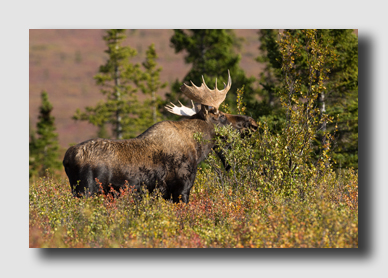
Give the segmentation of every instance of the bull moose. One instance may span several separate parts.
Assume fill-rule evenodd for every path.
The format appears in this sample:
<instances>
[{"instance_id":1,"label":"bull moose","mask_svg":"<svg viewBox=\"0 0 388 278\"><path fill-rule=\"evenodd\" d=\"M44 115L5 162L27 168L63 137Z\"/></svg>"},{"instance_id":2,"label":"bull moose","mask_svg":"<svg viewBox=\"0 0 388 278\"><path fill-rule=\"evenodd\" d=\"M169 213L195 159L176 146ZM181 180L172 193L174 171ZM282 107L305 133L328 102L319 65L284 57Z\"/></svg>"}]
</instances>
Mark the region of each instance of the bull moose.
<instances>
[{"instance_id":1,"label":"bull moose","mask_svg":"<svg viewBox=\"0 0 388 278\"><path fill-rule=\"evenodd\" d=\"M216 81L215 90L209 89L202 76L203 83L199 88L191 82L192 86L183 84L180 89L192 102L192 108L186 107L180 103L180 107L172 104L165 107L169 112L185 117L179 121L164 121L154 124L143 133L134 139L123 140L91 139L69 148L64 157L63 164L70 183L73 196L93 195L100 192L96 179L101 183L104 193L108 192L110 188L118 190L128 184L138 190L144 185L151 193L156 187L160 190L164 199L171 199L175 202L183 201L188 204L190 191L194 183L198 164L205 159L215 146L214 139L216 135L215 125L222 126L230 125L242 133L249 129L256 130L258 125L251 117L240 115L227 114L219 111L219 105L223 102L232 83L229 71L228 72L228 81L223 90L218 90ZM203 140L199 142L194 138L194 134L201 132Z\"/></svg>"}]
</instances>

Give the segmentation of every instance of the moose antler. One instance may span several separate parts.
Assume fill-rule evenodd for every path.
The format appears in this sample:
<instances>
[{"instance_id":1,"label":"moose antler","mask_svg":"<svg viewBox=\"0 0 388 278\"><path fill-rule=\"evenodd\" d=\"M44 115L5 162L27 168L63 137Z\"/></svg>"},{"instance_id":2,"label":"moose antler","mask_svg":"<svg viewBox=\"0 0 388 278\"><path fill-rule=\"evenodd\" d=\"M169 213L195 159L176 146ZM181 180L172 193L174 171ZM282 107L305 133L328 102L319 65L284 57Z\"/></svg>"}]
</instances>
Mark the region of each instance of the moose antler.
<instances>
[{"instance_id":1,"label":"moose antler","mask_svg":"<svg viewBox=\"0 0 388 278\"><path fill-rule=\"evenodd\" d=\"M212 106L218 109L220 105L224 100L228 91L231 87L232 83L229 71L228 69L228 82L226 85L224 82L224 90L218 90L217 85L217 78L215 84L215 90L210 90L206 84L204 79L202 75L203 82L199 88L191 81L190 81L193 86L191 86L184 84L180 88L183 93L190 99L198 103L205 105Z\"/></svg>"},{"instance_id":2,"label":"moose antler","mask_svg":"<svg viewBox=\"0 0 388 278\"><path fill-rule=\"evenodd\" d=\"M165 106L166 110L170 112L171 113L182 116L191 116L197 113L193 101L191 101L193 106L192 108L189 108L185 106L179 101L178 102L180 103L181 107L179 107L172 103L169 105Z\"/></svg>"}]
</instances>

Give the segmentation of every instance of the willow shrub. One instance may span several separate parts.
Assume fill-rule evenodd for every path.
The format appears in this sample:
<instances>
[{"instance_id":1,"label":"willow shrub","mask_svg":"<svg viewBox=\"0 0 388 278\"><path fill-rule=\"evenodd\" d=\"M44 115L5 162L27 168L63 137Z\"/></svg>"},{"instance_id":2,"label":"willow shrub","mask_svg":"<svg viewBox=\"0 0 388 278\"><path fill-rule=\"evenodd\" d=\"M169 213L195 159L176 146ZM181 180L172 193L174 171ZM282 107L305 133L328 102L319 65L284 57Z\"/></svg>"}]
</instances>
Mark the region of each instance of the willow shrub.
<instances>
[{"instance_id":1,"label":"willow shrub","mask_svg":"<svg viewBox=\"0 0 388 278\"><path fill-rule=\"evenodd\" d=\"M297 149L297 153L290 153L285 146L290 141L288 136L295 138L295 134L272 134L265 123L260 123L258 131L242 138L239 133L228 127L217 128L218 137L217 142L217 151L223 154L228 165L229 171L225 170L215 153L211 154L207 160L210 167L202 170L197 178L196 188L201 188L200 192L206 196L214 203L218 203L221 195L226 209L229 203L241 208L239 212L226 214L221 211L214 213L218 217L223 216L221 223L225 223L222 232L231 231L230 238L237 246L272 247L358 247L358 173L352 170L341 171L337 173L331 170L329 154L322 155L315 163L308 152L314 152L314 143L304 147L304 154ZM233 233L238 238L233 238Z\"/></svg>"}]
</instances>

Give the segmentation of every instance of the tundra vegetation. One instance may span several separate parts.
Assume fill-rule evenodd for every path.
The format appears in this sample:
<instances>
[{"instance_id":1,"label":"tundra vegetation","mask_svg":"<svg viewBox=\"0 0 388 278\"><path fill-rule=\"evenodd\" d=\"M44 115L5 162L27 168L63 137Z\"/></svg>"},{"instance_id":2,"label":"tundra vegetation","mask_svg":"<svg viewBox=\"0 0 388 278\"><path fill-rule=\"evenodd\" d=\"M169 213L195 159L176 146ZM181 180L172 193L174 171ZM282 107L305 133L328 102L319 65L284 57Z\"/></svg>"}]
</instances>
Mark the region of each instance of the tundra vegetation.
<instances>
[{"instance_id":1,"label":"tundra vegetation","mask_svg":"<svg viewBox=\"0 0 388 278\"><path fill-rule=\"evenodd\" d=\"M309 248L313 247L332 248L358 248L358 171L351 168L346 169L333 167L332 153L334 144L335 119L326 113L317 102L326 88L331 66L329 56L334 63L336 55L330 45L321 42L315 30L303 30L303 44L298 38L298 34L285 31L278 41L283 82L275 92L284 118L277 126L265 118L258 120L258 130L242 136L231 127L216 127L217 137L217 149L210 153L206 161L198 171L188 205L182 202L176 203L161 198L156 190L151 194L146 190L141 201L129 187L121 189L120 196L115 198L115 193L87 198L74 198L69 188L68 181L47 175L30 183L29 210L30 247L154 247L158 248L173 247L198 247ZM236 89L237 100L236 107L238 114L246 113L243 90ZM302 76L294 63L303 57L307 64L307 76L303 76L309 83L302 82ZM221 151L227 164L227 172L216 153ZM200 132L194 138L200 142L205 140ZM333 129L324 129L329 125L334 125ZM220 109L229 112L226 105Z\"/></svg>"}]
</instances>

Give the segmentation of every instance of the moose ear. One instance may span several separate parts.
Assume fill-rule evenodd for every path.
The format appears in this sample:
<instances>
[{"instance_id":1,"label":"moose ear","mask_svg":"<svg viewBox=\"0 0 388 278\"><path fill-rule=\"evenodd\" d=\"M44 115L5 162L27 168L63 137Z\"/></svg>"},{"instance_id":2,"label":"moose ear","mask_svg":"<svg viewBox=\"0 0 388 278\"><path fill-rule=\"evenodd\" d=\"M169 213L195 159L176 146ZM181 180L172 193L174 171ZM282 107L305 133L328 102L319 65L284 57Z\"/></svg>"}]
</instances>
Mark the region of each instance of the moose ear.
<instances>
[{"instance_id":1,"label":"moose ear","mask_svg":"<svg viewBox=\"0 0 388 278\"><path fill-rule=\"evenodd\" d=\"M197 114L198 113L200 112L202 108L200 103L194 102L193 106Z\"/></svg>"},{"instance_id":2,"label":"moose ear","mask_svg":"<svg viewBox=\"0 0 388 278\"><path fill-rule=\"evenodd\" d=\"M206 121L208 112L206 106L201 104L199 104L199 112L197 112L197 116L200 116L198 117Z\"/></svg>"},{"instance_id":3,"label":"moose ear","mask_svg":"<svg viewBox=\"0 0 388 278\"><path fill-rule=\"evenodd\" d=\"M201 108L200 113L204 118L208 115L209 107L206 105L201 104Z\"/></svg>"},{"instance_id":4,"label":"moose ear","mask_svg":"<svg viewBox=\"0 0 388 278\"><path fill-rule=\"evenodd\" d=\"M206 105L201 104L201 109L199 113L198 114L202 119L207 120L209 116L209 112L214 114L217 115L219 111L214 107Z\"/></svg>"}]
</instances>

